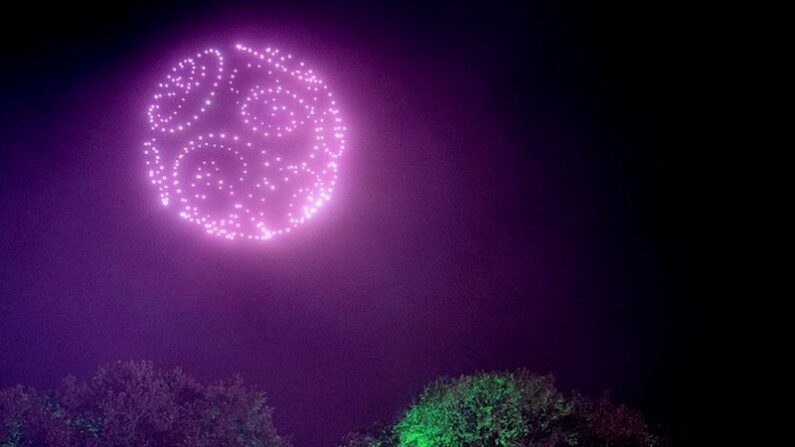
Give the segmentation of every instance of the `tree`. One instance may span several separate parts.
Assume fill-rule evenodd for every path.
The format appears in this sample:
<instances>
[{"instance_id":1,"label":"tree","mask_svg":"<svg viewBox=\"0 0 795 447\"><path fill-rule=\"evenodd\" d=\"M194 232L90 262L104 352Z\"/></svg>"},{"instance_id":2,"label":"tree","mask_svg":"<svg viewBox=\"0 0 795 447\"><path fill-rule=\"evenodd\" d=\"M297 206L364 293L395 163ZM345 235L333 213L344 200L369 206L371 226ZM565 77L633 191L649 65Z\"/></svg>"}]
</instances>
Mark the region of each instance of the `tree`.
<instances>
[{"instance_id":1,"label":"tree","mask_svg":"<svg viewBox=\"0 0 795 447\"><path fill-rule=\"evenodd\" d=\"M18 387L0 391L0 447L41 446L152 446L179 446L212 447L219 446L285 447L290 444L277 433L272 421L272 409L267 406L264 394L245 387L240 379L204 385L187 376L180 369L164 372L154 369L151 362L119 362L101 369L87 382L68 376L59 389L51 393L39 393L34 390Z\"/></svg>"},{"instance_id":2,"label":"tree","mask_svg":"<svg viewBox=\"0 0 795 447\"><path fill-rule=\"evenodd\" d=\"M68 427L58 404L48 395L39 393L28 387L18 386L0 390L0 447L28 447L41 446L68 447Z\"/></svg>"},{"instance_id":3,"label":"tree","mask_svg":"<svg viewBox=\"0 0 795 447\"><path fill-rule=\"evenodd\" d=\"M572 410L570 403L555 389L552 376L539 376L521 370L515 373L463 376L457 379L439 379L426 388L418 400L394 427L400 446L412 447L485 446L505 447L521 445L532 446L554 445L566 437L566 433L561 430L562 423Z\"/></svg>"},{"instance_id":4,"label":"tree","mask_svg":"<svg viewBox=\"0 0 795 447\"><path fill-rule=\"evenodd\" d=\"M661 441L651 434L641 414L625 407L612 404L607 397L597 400L591 400L577 393L568 396L558 391L551 376L540 376L523 370L510 373L491 373L438 379L427 386L412 406L393 424L385 428L349 434L340 447L588 447L658 447Z\"/></svg>"}]
</instances>

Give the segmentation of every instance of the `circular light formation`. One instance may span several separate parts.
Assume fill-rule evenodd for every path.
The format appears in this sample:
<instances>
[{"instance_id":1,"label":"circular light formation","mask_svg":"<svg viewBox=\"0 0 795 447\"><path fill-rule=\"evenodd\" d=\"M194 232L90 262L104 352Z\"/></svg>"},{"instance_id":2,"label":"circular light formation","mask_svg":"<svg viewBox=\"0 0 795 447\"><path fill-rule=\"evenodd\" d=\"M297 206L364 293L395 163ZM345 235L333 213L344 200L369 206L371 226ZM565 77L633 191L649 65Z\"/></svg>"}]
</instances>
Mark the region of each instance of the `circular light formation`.
<instances>
[{"instance_id":1,"label":"circular light formation","mask_svg":"<svg viewBox=\"0 0 795 447\"><path fill-rule=\"evenodd\" d=\"M338 178L339 161L346 147L346 129L333 95L324 82L311 70L292 56L270 47L259 51L241 44L229 48L227 53L213 47L177 62L165 75L157 87L147 108L149 135L143 145L149 180L158 193L161 204L182 218L201 227L206 233L231 240L266 240L290 232L313 217L330 199Z\"/></svg>"}]
</instances>

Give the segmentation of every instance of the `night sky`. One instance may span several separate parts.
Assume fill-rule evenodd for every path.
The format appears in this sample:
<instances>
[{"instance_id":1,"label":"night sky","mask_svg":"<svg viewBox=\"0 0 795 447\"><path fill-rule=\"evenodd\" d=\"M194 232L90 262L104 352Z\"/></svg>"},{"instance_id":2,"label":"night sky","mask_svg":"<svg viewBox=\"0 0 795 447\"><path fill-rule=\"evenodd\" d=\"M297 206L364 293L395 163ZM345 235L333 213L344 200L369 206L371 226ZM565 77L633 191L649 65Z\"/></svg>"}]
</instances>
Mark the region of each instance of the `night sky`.
<instances>
[{"instance_id":1,"label":"night sky","mask_svg":"<svg viewBox=\"0 0 795 447\"><path fill-rule=\"evenodd\" d=\"M159 368L183 367L185 372L207 382L238 374L268 393L277 427L299 446L330 446L348 432L394 418L434 377L522 367L556 376L559 387L597 395L607 389L616 400L636 408L683 440L697 444L709 437L710 380L709 328L702 324L708 304L695 293L693 251L696 168L703 156L686 141L693 112L686 105L690 73L684 35L691 26L677 5L596 4L555 2L411 3L341 2L205 2L26 6L3 17L0 79L0 388L20 383L48 389L69 373L84 376L114 360L152 359ZM206 236L162 209L145 179L141 145L146 121L142 99L183 48L197 49L243 37L294 51L322 73L345 109L351 137L334 200L312 221L290 236L262 244L231 243Z\"/></svg>"}]
</instances>

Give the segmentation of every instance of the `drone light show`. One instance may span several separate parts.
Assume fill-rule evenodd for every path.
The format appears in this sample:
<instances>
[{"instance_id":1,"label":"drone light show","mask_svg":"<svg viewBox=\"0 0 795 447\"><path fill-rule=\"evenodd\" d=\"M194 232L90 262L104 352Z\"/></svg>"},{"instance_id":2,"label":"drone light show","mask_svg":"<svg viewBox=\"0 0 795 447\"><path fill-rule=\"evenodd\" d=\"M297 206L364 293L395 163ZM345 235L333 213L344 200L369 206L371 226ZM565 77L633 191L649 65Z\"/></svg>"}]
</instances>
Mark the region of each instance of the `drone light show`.
<instances>
[{"instance_id":1,"label":"drone light show","mask_svg":"<svg viewBox=\"0 0 795 447\"><path fill-rule=\"evenodd\" d=\"M225 47L211 47L177 61L162 75L147 106L148 134L143 144L148 178L162 205L179 217L198 226L208 234L230 240L264 241L291 232L311 219L331 199L338 177L340 160L346 148L346 129L337 101L324 81L311 69L292 55L272 47L254 48L238 42Z\"/></svg>"},{"instance_id":2,"label":"drone light show","mask_svg":"<svg viewBox=\"0 0 795 447\"><path fill-rule=\"evenodd\" d=\"M704 48L716 49L705 22L675 4L525 1L178 0L18 3L7 17L0 68L0 447L514 447L518 446L645 447L717 445L729 414L722 416L725 369L717 352L735 352L723 333L723 293L705 274L715 263L707 254L704 233L714 233L703 199L725 181L710 142L708 103Z\"/></svg>"}]
</instances>

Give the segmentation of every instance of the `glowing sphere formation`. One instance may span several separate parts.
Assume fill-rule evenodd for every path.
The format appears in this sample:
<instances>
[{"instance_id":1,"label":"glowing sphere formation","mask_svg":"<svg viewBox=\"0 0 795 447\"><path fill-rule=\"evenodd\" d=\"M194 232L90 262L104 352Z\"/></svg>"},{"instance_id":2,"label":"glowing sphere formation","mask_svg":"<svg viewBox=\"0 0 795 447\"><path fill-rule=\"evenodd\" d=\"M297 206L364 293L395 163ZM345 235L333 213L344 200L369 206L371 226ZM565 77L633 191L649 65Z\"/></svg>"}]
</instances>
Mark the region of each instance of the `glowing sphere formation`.
<instances>
[{"instance_id":1,"label":"glowing sphere formation","mask_svg":"<svg viewBox=\"0 0 795 447\"><path fill-rule=\"evenodd\" d=\"M339 162L346 146L346 129L332 93L316 74L292 56L273 48L253 49L240 43L227 49L210 48L179 61L162 77L147 108L149 135L143 144L148 176L163 206L173 210L180 217L199 226L209 234L231 240L266 240L290 232L312 218L330 199L338 177Z\"/></svg>"}]
</instances>

